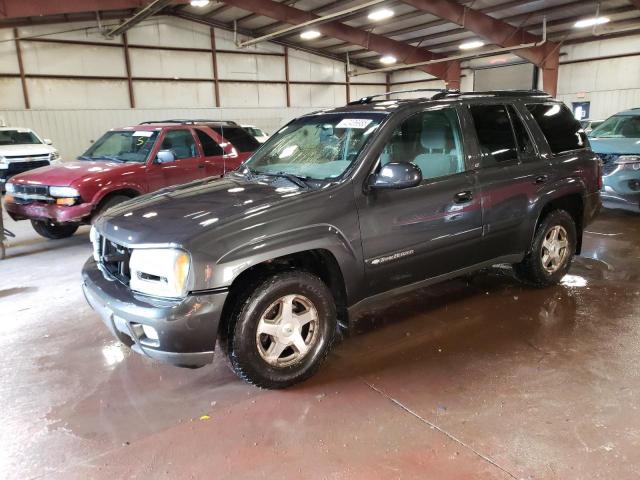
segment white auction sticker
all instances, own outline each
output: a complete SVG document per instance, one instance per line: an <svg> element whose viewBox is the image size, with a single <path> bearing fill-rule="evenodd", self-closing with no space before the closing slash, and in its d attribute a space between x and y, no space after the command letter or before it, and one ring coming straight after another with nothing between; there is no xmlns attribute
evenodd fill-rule
<svg viewBox="0 0 640 480"><path fill-rule="evenodd" d="M133 136L147 137L150 137L153 133L154 132L148 131L135 131L133 134Z"/></svg>
<svg viewBox="0 0 640 480"><path fill-rule="evenodd" d="M364 129L368 124L372 122L372 119L370 119L344 118L335 128L345 128L360 129Z"/></svg>

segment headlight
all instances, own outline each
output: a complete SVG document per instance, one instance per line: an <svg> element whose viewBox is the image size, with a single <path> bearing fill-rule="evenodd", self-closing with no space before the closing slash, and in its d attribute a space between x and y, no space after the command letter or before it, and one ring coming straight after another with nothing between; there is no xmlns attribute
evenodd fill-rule
<svg viewBox="0 0 640 480"><path fill-rule="evenodd" d="M55 152L50 153L50 159L49 157L50 164L59 164L60 162L61 157L59 153L57 151L53 151Z"/></svg>
<svg viewBox="0 0 640 480"><path fill-rule="evenodd" d="M91 226L90 233L89 237L92 244L93 250L93 257L96 262L100 262L100 235L96 232L95 226Z"/></svg>
<svg viewBox="0 0 640 480"><path fill-rule="evenodd" d="M78 191L74 188L70 187L50 186L49 189L49 193L52 197L69 198L74 198L80 196Z"/></svg>
<svg viewBox="0 0 640 480"><path fill-rule="evenodd" d="M5 184L5 189L7 193L15 193L15 187L13 183L9 182Z"/></svg>
<svg viewBox="0 0 640 480"><path fill-rule="evenodd" d="M131 255L129 264L131 277L130 284L131 289L138 292L154 296L175 298L184 297L188 291L188 281L191 260L188 253L179 249L166 248L168 249L134 249Z"/></svg>
<svg viewBox="0 0 640 480"><path fill-rule="evenodd" d="M640 155L621 155L614 163L618 165L622 165L622 168L626 169L635 170L640 170Z"/></svg>

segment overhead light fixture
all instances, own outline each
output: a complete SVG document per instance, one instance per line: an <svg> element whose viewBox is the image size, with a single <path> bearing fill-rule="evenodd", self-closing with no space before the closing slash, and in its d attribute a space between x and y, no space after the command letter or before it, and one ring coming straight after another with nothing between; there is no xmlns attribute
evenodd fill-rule
<svg viewBox="0 0 640 480"><path fill-rule="evenodd" d="M373 11L368 15L368 19L374 21L381 21L392 17L394 14L393 10L386 8L382 8Z"/></svg>
<svg viewBox="0 0 640 480"><path fill-rule="evenodd" d="M463 50L467 50L479 48L485 45L484 41L478 40L475 40L471 41L465 42L459 45L459 49Z"/></svg>
<svg viewBox="0 0 640 480"><path fill-rule="evenodd" d="M210 2L210 0L191 0L190 3L191 6L198 7L203 7L207 6Z"/></svg>
<svg viewBox="0 0 640 480"><path fill-rule="evenodd" d="M583 28L590 27L607 23L611 20L607 17L603 17L597 16L599 17L594 17L578 20L574 25L575 28Z"/></svg>
<svg viewBox="0 0 640 480"><path fill-rule="evenodd" d="M391 55L386 55L382 57L381 57L379 61L383 64L388 65L395 64L397 61L396 57L395 57Z"/></svg>
<svg viewBox="0 0 640 480"><path fill-rule="evenodd" d="M318 31L314 30L305 30L307 31L303 31L300 35L301 38L305 40L311 40L319 38L322 34Z"/></svg>

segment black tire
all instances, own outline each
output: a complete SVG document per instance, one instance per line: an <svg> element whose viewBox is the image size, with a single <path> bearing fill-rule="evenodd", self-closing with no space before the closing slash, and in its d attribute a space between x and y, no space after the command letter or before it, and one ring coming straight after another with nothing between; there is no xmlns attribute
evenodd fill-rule
<svg viewBox="0 0 640 480"><path fill-rule="evenodd" d="M37 233L42 236L49 239L61 239L71 237L77 230L79 225L71 224L57 224L49 221L41 220L31 220L32 226Z"/></svg>
<svg viewBox="0 0 640 480"><path fill-rule="evenodd" d="M563 210L553 210L546 215L538 225L532 244L530 253L524 258L522 262L514 265L514 271L519 279L534 286L543 287L558 284L568 271L570 267L576 250L577 238L575 222L570 214ZM544 266L543 255L546 250L543 244L556 227L563 229L566 234L567 245L566 254L556 266L550 266L556 270L550 271Z"/></svg>
<svg viewBox="0 0 640 480"><path fill-rule="evenodd" d="M241 299L230 320L227 338L226 351L232 368L238 376L249 383L262 388L273 389L284 388L308 379L316 372L327 355L334 341L337 324L336 307L331 293L327 286L316 276L306 272L294 271L275 274L265 279ZM295 355L300 356L300 351L292 344L284 349L281 354L286 361L288 351L291 363L272 365L264 357L266 348L265 342L271 343L276 338L265 334L258 335L258 327L261 319L278 306L270 308L281 299L292 295L296 297L293 302L293 310L302 306L302 315L311 312L318 320L309 323L305 341L302 329L300 334L304 341L311 342L306 353L295 361ZM296 303L298 299L309 300L311 307ZM309 333L315 324L314 333Z"/></svg>
<svg viewBox="0 0 640 480"><path fill-rule="evenodd" d="M126 201L130 200L130 197L123 195L114 195L102 201L102 203L98 205L92 217L91 222L92 224L104 213L111 208L117 205Z"/></svg>

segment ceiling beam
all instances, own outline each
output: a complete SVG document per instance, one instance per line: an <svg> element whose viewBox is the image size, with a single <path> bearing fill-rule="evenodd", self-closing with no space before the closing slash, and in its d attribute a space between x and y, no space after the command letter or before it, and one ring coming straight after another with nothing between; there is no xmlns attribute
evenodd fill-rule
<svg viewBox="0 0 640 480"><path fill-rule="evenodd" d="M318 26L316 29L326 36L339 39L353 44L362 46L383 55L392 55L402 63L411 63L431 60L442 57L425 49L416 47L334 21L331 21ZM315 14L279 3L272 0L224 0L226 4L235 6L242 9L294 25L299 24L319 18ZM419 69L447 82L451 88L459 88L459 62L444 62L440 64L420 66Z"/></svg>
<svg viewBox="0 0 640 480"><path fill-rule="evenodd" d="M418 9L459 25L496 45L503 47L514 47L520 44L540 42L542 38L517 27L511 25L504 21L492 17L485 13L467 7L450 0L402 0L406 3ZM528 48L517 51L517 55L542 68L551 50L558 48L554 43L548 42L540 47Z"/></svg>
<svg viewBox="0 0 640 480"><path fill-rule="evenodd" d="M228 24L205 16L200 16L181 11L173 11L167 15L174 17L227 31L234 32L234 28L232 24ZM280 39L276 39L269 42L315 55L341 62L345 62L344 56L339 56L326 51L320 50L289 42L284 41ZM235 31L239 34L249 37L256 37L256 32L238 27ZM353 61L352 64L370 69L373 66L363 61Z"/></svg>
<svg viewBox="0 0 640 480"><path fill-rule="evenodd" d="M380 34L388 37L392 37L430 28L449 24L451 22L441 19L414 25L408 27L384 32ZM478 11L489 13L514 7L521 6L538 1L540 0L513 0L508 2L481 9ZM410 18L416 18L427 13L413 10L415 11L394 18L393 22L406 20ZM347 44L344 43L331 45L330 49L337 52ZM359 26L358 28L370 28L376 26L371 23ZM458 3L465 4L472 3L476 0L463 0ZM410 38L401 40L405 42L409 42L414 39ZM353 53L360 50L349 51Z"/></svg>
<svg viewBox="0 0 640 480"><path fill-rule="evenodd" d="M494 44L504 48L509 47L516 47L521 44L527 44L540 42L541 38L522 29L511 25L501 20L493 18L485 13L467 7L450 0L402 0L407 4L461 26ZM543 89L552 96L557 94L557 86L559 62L559 44L547 41L544 45L515 50L516 55L529 61L542 69Z"/></svg>
<svg viewBox="0 0 640 480"><path fill-rule="evenodd" d="M151 3L151 0L85 0L81 1L69 0L60 0L56 1L46 0L0 0L0 20L5 20L30 17L40 17L52 15L59 15L100 11L121 10L144 8ZM189 0L173 0L173 3L180 4L189 3Z"/></svg>

